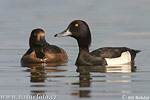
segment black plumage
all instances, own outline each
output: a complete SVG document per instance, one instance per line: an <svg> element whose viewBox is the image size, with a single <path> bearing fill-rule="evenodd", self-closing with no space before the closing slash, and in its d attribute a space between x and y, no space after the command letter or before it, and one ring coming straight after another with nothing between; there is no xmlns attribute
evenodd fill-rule
<svg viewBox="0 0 150 100"><path fill-rule="evenodd" d="M91 43L91 33L89 27L87 23L81 20L74 20L76 21L72 21L69 25L66 30L60 33L55 35L55 37L70 36L76 39L78 43L79 49L79 53L76 61L76 65L79 66L85 66L100 65L104 66L107 65L107 62L105 58L115 58L120 57L123 52L127 52L128 51L130 53L131 57L131 63L135 62L134 61L134 59L136 55L136 53L140 52L140 50L136 50L125 47L106 47L97 49L91 52L89 52L89 48Z"/></svg>

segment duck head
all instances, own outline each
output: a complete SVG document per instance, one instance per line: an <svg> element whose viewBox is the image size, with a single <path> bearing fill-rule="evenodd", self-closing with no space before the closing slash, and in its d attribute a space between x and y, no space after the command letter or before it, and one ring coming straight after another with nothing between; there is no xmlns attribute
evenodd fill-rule
<svg viewBox="0 0 150 100"><path fill-rule="evenodd" d="M79 47L80 48L84 49L88 49L91 43L91 33L89 27L86 22L85 22L81 20L75 20L71 22L67 28L67 29L60 33L54 35L54 37L64 37L69 36L75 38L77 40Z"/></svg>
<svg viewBox="0 0 150 100"><path fill-rule="evenodd" d="M45 38L45 34L44 30L40 29L35 29L33 30L32 30L29 41L30 48L35 48L43 46L46 42Z"/></svg>

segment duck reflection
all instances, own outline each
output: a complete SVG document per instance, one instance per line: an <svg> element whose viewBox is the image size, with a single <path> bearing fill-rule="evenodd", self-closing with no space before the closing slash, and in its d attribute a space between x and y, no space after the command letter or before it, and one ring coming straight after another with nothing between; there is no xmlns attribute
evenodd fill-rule
<svg viewBox="0 0 150 100"><path fill-rule="evenodd" d="M124 65L119 65L107 66L103 67L105 66L77 66L77 72L79 72L79 73L84 71L93 72L108 73L124 73L135 72L136 70L136 66L133 65L135 64L128 64Z"/></svg>
<svg viewBox="0 0 150 100"><path fill-rule="evenodd" d="M58 77L65 77L62 75L63 76L59 75L60 76L55 75L51 75L48 73L55 72L63 72L67 70L65 70L59 69L59 66L64 66L67 64L65 63L60 63L50 64L42 63L40 64L22 64L22 67L28 67L28 70L27 68L26 72L30 72L30 82L35 83L39 83L43 82L42 83L46 81L47 78ZM44 96L46 93L46 91L41 88L44 87L48 87L44 84L31 84L30 88L31 86L33 89L31 91L31 95L35 96L39 95L37 96ZM36 90L36 89L38 87L42 89Z"/></svg>
<svg viewBox="0 0 150 100"><path fill-rule="evenodd" d="M136 70L136 66L133 65L135 64L126 64L124 65L118 65L110 66L106 66L104 70L100 71L103 73L124 73L135 72Z"/></svg>
<svg viewBox="0 0 150 100"><path fill-rule="evenodd" d="M41 67L40 66L36 67L32 67L32 69L27 70L29 71L31 75L30 82L45 82L46 76L46 72L45 74L44 68L42 65Z"/></svg>
<svg viewBox="0 0 150 100"><path fill-rule="evenodd" d="M82 88L87 87L91 87L91 81L93 77L91 75L92 72L103 73L126 73L135 72L136 70L136 66L135 68L134 64L129 64L125 65L107 66L103 67L105 66L77 66L77 70L76 70L79 74L79 86L81 89L80 89L78 93L75 94L78 95L80 97L90 97L90 95L89 95L91 91L87 88L86 91L84 88L83 90ZM110 82L109 80L105 80L105 82ZM110 77L106 75L104 76L102 77Z"/></svg>
<svg viewBox="0 0 150 100"><path fill-rule="evenodd" d="M47 73L56 72L60 72L65 71L67 70L58 70L57 66L58 67L59 66L66 65L64 63L60 63L50 64L43 63L39 64L26 64L22 65L22 67L26 67L30 68L25 71L30 72L31 76L30 74L30 82L45 82L46 78L51 77L58 77L56 76L49 76L45 74Z"/></svg>
<svg viewBox="0 0 150 100"><path fill-rule="evenodd" d="M86 68L82 66L78 67L77 68L77 72L79 72L79 87L90 87L91 83L90 80L92 80L91 76L90 75L90 69L88 68ZM89 95L90 91L88 90L80 90L78 94L79 97L91 97Z"/></svg>

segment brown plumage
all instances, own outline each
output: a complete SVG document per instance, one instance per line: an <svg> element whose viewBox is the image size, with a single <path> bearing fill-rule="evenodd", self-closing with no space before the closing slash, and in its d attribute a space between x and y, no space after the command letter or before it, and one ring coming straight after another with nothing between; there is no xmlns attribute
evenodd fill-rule
<svg viewBox="0 0 150 100"><path fill-rule="evenodd" d="M45 37L45 35L44 30L40 29L34 29L31 33L29 41L30 48L28 50L23 56L21 59L21 63L51 63L62 62L66 62L66 61L68 58L66 52L61 48L54 45L50 45L50 44L46 42Z"/></svg>

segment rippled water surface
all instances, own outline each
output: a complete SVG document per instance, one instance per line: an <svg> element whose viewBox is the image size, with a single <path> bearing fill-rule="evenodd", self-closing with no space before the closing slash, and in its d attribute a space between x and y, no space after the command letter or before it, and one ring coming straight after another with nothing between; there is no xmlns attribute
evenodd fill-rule
<svg viewBox="0 0 150 100"><path fill-rule="evenodd" d="M144 96L149 96L150 100L150 52L150 1L148 0L78 0L10 0L0 0L0 96L5 95L13 95L17 96L21 95L42 96L57 96L56 100L116 100L129 99L129 97ZM98 48L106 46L125 46L136 49L142 50L142 52L137 55L134 65L128 65L105 67L98 66L86 67L76 67L74 64L76 60L78 52L78 47L76 41L73 39L68 37L64 38L53 38L54 34L63 31L73 19L80 19L84 20L89 24L92 34L92 43L90 49L91 51ZM42 64L26 65L23 67L21 67L20 60L23 54L27 51L28 47L28 42L31 30L35 28L44 28L46 35L46 40L51 44L55 44L65 49L66 52L68 53L69 59L68 63L64 64Z"/></svg>

